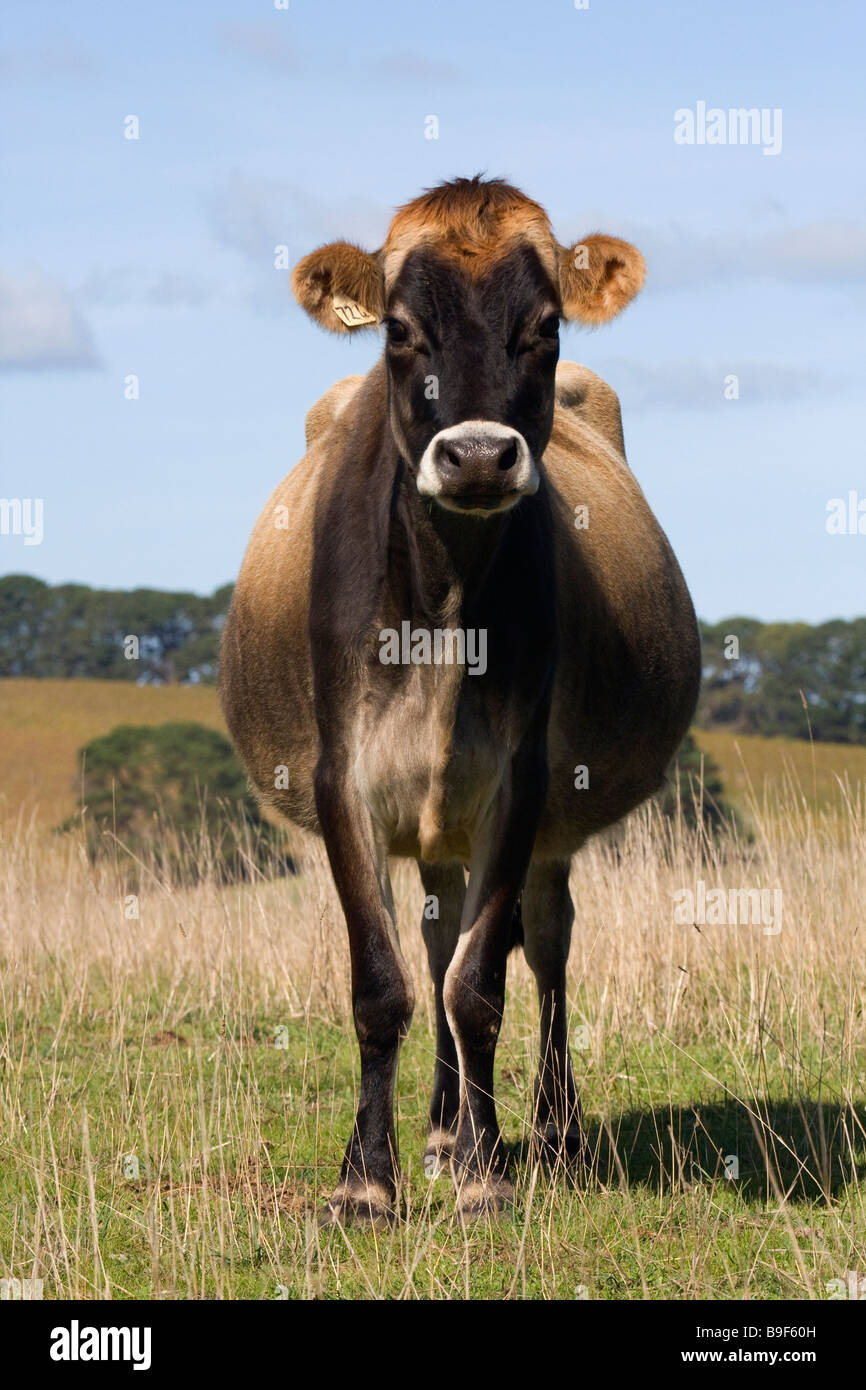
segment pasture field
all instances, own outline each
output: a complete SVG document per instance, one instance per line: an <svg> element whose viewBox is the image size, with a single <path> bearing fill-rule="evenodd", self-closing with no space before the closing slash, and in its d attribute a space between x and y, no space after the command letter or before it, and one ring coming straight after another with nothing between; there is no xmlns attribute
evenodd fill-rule
<svg viewBox="0 0 866 1390"><path fill-rule="evenodd" d="M754 796L761 801L764 814L782 813L790 799L803 799L814 809L836 813L844 824L848 814L847 795L841 783L848 777L855 784L866 781L866 747L826 742L811 743L806 740L744 736L713 730L694 730L699 747L719 765L727 798L742 807Z"/></svg>
<svg viewBox="0 0 866 1390"><path fill-rule="evenodd" d="M0 678L0 820L17 818L23 806L43 829L63 822L77 808L78 750L93 738L110 732L118 723L157 724L172 721L192 720L226 732L214 686L137 686L131 681Z"/></svg>
<svg viewBox="0 0 866 1390"><path fill-rule="evenodd" d="M746 807L753 835L714 842L649 808L635 813L620 843L592 842L574 864L573 887L577 907L567 1005L592 1162L583 1174L550 1173L534 1162L528 1145L538 1017L531 977L519 951L513 954L497 1067L498 1107L517 1185L516 1206L500 1220L462 1226L455 1216L448 1176L428 1182L420 1165L433 1054L432 1000L418 924L424 899L413 864L395 865L395 891L405 952L415 978L418 1004L400 1068L401 1218L389 1231L319 1229L316 1214L334 1186L351 1121L358 1078L343 926L320 847L308 844L299 876L223 887L213 877L182 891L145 873L136 919L124 899L123 858L91 867L76 835L45 836L23 818L0 827L0 1262L3 1276L43 1278L46 1298L146 1298L823 1299L851 1271L866 1272L866 967L866 790L852 780L845 815L815 806L782 780L770 815L758 796ZM702 879L709 887L782 889L781 931L769 935L759 923L718 926L675 922L672 895Z"/></svg>
<svg viewBox="0 0 866 1390"><path fill-rule="evenodd" d="M214 686L143 686L111 680L0 679L0 821L18 818L23 806L42 828L50 828L70 816L77 806L78 751L87 741L111 731L119 723L152 724L189 719L226 732ZM698 745L719 764L728 798L744 807L748 797L761 799L765 816L793 797L803 797L814 809L835 810L843 821L847 815L846 798L839 779L848 777L855 783L866 780L866 747L734 735L726 732L694 730Z"/></svg>

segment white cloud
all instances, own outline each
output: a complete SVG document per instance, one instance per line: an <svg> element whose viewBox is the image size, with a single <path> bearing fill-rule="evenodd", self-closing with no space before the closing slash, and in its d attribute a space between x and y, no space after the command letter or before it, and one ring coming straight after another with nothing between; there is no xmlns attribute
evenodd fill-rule
<svg viewBox="0 0 866 1390"><path fill-rule="evenodd" d="M249 176L235 172L211 194L206 207L213 233L220 243L243 257L253 273L247 296L256 309L286 309L293 302L287 292L287 272L275 270L275 247L287 246L290 266L321 243L337 239L349 240L372 250L382 245L393 211L364 198L352 197L331 206L289 182Z"/></svg>
<svg viewBox="0 0 866 1390"><path fill-rule="evenodd" d="M280 31L281 16L275 12L272 22L265 22L235 25L222 31L221 40L231 51L278 69L293 70L299 67L295 51L284 33Z"/></svg>
<svg viewBox="0 0 866 1390"><path fill-rule="evenodd" d="M866 227L855 224L828 221L792 229L768 238L759 247L759 260L769 273L785 278L832 280L843 282L862 281L866 276Z"/></svg>
<svg viewBox="0 0 866 1390"><path fill-rule="evenodd" d="M322 214L318 201L285 181L249 176L235 171L208 199L208 213L211 227L218 241L260 267L274 262L274 245L289 244L296 240L305 224L320 222Z"/></svg>
<svg viewBox="0 0 866 1390"><path fill-rule="evenodd" d="M838 377L829 379L822 373L808 366L754 362L730 362L714 365L702 365L690 362L672 362L653 365L623 360L613 360L605 365L602 374L618 392L630 411L654 409L734 409L737 405L796 400L819 393L844 390L848 382ZM738 395L733 401L725 398L726 381L736 375Z"/></svg>
<svg viewBox="0 0 866 1390"><path fill-rule="evenodd" d="M144 269L129 265L93 268L78 288L77 296L82 302L102 308L115 308L125 304L143 303L165 308L199 306L212 298L212 286L195 272Z"/></svg>
<svg viewBox="0 0 866 1390"><path fill-rule="evenodd" d="M20 277L0 274L0 370L38 370L60 368L92 368L102 365L87 325L68 290L41 270L33 270Z"/></svg>
<svg viewBox="0 0 866 1390"><path fill-rule="evenodd" d="M459 69L449 62L433 58L415 51L405 50L382 55L374 59L370 65L371 69L380 76L393 81L403 81L409 83L429 82L448 83L456 81L460 75Z"/></svg>
<svg viewBox="0 0 866 1390"><path fill-rule="evenodd" d="M220 30L219 41L234 54L250 59L263 66L279 71L298 71L305 65L284 31L280 15L275 14L270 20L234 25ZM449 61L436 58L416 50L404 49L371 56L365 55L362 62L364 72L392 83L452 83L460 77L460 70ZM358 62L351 54L335 49L329 55L325 71L341 82L350 74L357 74ZM313 65L317 74L322 75L322 66L320 62Z"/></svg>
<svg viewBox="0 0 866 1390"><path fill-rule="evenodd" d="M774 279L789 283L842 284L860 283L866 278L866 226L838 221L825 221L748 237L737 235L708 238L679 231L663 234L653 231L636 229L631 238L646 255L648 266L648 288L665 289L684 287L706 282L751 280L759 278Z"/></svg>

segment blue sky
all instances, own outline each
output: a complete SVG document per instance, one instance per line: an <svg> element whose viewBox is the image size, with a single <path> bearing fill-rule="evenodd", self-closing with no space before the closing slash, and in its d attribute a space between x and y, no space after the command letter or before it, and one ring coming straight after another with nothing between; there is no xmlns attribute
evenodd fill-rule
<svg viewBox="0 0 866 1390"><path fill-rule="evenodd" d="M392 208L439 179L480 171L506 176L546 206L561 241L598 229L632 239L648 257L648 288L620 319L598 331L564 330L563 354L597 370L620 391L629 461L676 549L701 615L817 620L866 612L866 535L828 535L827 502L853 490L866 501L863 418L866 215L862 200L864 11L855 3L665 3L556 0L290 1L286 11L265 0L122 4L31 1L3 7L1 170L5 233L0 260L0 497L44 498L44 541L0 534L0 570L113 587L149 586L207 591L235 576L250 529L272 487L302 453L304 411L339 376L368 369L380 351L378 337L328 338L290 300L287 272L274 269L274 246L287 244L291 261L334 236L380 246ZM766 156L760 145L675 144L675 111L707 107L781 110L782 151ZM140 399L124 399L124 379L138 376ZM139 140L124 139L126 116L139 117ZM726 376L739 377L739 400L724 399ZM439 118L439 139L424 138L428 115Z"/></svg>

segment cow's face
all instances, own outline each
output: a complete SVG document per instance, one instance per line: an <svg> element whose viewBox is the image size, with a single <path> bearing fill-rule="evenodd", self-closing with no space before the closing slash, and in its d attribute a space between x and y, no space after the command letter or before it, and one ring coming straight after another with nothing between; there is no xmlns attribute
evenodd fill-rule
<svg viewBox="0 0 866 1390"><path fill-rule="evenodd" d="M400 210L382 250L374 255L340 242L306 256L293 273L293 286L300 303L324 326L344 332L381 324L384 328L392 434L420 493L448 509L482 518L508 509L538 488L538 466L552 429L560 321L565 317L597 325L616 315L643 283L643 259L628 243L596 234L568 249L555 242L542 209L505 183L472 179L443 185Z"/></svg>
<svg viewBox="0 0 866 1390"><path fill-rule="evenodd" d="M420 492L452 510L488 514L509 508L539 486L537 465L549 438L553 416L555 369L559 354L560 299L558 289L530 244L517 245L480 277L470 276L457 261L425 246L410 250L387 296L384 318L392 432Z"/></svg>

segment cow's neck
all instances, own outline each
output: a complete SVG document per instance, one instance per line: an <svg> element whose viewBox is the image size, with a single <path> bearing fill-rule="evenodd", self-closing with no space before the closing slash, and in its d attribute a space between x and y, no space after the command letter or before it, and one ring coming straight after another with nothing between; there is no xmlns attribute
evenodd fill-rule
<svg viewBox="0 0 866 1390"><path fill-rule="evenodd" d="M459 611L475 607L489 590L492 574L512 517L508 512L485 520L448 511L435 502L419 495L413 479L401 463L399 470L397 503L392 520L399 533L398 542L408 561L406 577L413 609L420 616L456 618Z"/></svg>

